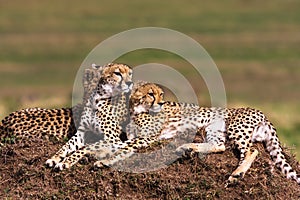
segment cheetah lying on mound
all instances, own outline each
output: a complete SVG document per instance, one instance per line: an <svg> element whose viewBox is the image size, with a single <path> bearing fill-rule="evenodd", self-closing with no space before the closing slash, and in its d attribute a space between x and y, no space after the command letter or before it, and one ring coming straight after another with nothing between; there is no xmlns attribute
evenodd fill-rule
<svg viewBox="0 0 300 200"><path fill-rule="evenodd" d="M86 128L86 133L78 137L83 136L80 140L86 142L86 137L96 137L92 139L104 138L102 149L108 150L108 144L117 143L123 144L122 140L126 140L126 135L122 134L120 138L121 129L120 125L126 124L129 117L128 106L128 96L132 86L132 71L129 66L122 64L110 64L102 66L98 66L93 64L91 68L86 69L83 78L84 93L83 98L83 103L79 104L72 108L51 109L33 108L29 108L14 112L2 120L0 127L0 136L2 141L5 142L7 138L25 139L46 137L47 138L53 136L58 139L69 138L73 138L55 155L59 155L59 160L62 159L60 153L65 150L69 154L73 153L73 148L80 148L76 143L72 146L73 140L77 140L77 137L72 137L76 132L76 125L80 125L79 133L82 127ZM49 159L46 164L50 167L54 165L53 160L51 164ZM89 118L91 113L94 113L98 118ZM107 120L107 124L103 127L98 127L97 125L106 123ZM111 131L115 126L117 130ZM76 153L68 158L70 160ZM98 149L99 142L95 145ZM99 112L97 112L97 106L99 106ZM58 158L53 155L52 159ZM80 119L84 119L81 124ZM89 119L93 121L89 124ZM108 114L113 112L113 115ZM83 105L86 105L85 109ZM90 127L84 127L90 125ZM111 122L111 127L109 124ZM62 165L57 165L57 167Z"/></svg>
<svg viewBox="0 0 300 200"><path fill-rule="evenodd" d="M84 139L86 133L92 132L103 136L103 140L93 143L93 146L105 151L105 155L110 152L115 151L115 144L118 143L122 144L120 137L122 130L123 123L125 123L129 117L128 104L129 95L132 88L132 69L128 66L124 64L110 64L103 67L101 76L96 88L92 92L90 96L85 103L81 117L79 126L75 135L51 158L46 161L46 165L49 167L54 167L59 170L71 167L74 164L89 151L89 145L86 145Z"/></svg>
<svg viewBox="0 0 300 200"><path fill-rule="evenodd" d="M82 113L80 119L75 119L79 124L77 132L52 158L47 160L46 164L50 167L55 167L60 170L71 167L84 155L88 153L94 154L100 160L95 163L96 166L111 165L130 156L141 147L147 147L157 141L174 137L188 131L196 132L200 128L205 128L206 134L206 143L187 143L178 147L177 152L182 153L188 150L201 153L225 152L225 141L228 140L235 145L240 152L240 163L229 178L230 183L244 176L259 152L253 146L253 142L262 142L266 145L266 149L270 154L274 165L282 171L287 177L296 181L300 185L300 178L287 162L283 154L275 129L262 112L251 108L205 108L192 104L169 102L163 101L163 92L161 88L151 83L138 84L130 97L130 110L132 121L127 128L129 140L124 142L119 139L124 123L128 118L128 112L127 103L132 85L132 70L125 64L112 64L102 67L94 66L93 72L99 76L99 71L101 75L99 79L88 78L95 76L88 73L84 74L87 80L95 80L94 87L84 82L85 90L83 106L78 105L78 112ZM13 113L2 121L0 130L8 133L13 132L18 137L40 137L46 134L62 138L68 133L75 130L70 109L53 109L47 110L37 108L23 110ZM88 145L84 144L84 136L86 131L91 131L103 135L104 140Z"/></svg>
<svg viewBox="0 0 300 200"><path fill-rule="evenodd" d="M80 117L83 109L83 105L87 100L92 92L96 87L101 75L102 67L93 64L90 68L85 69L83 78L82 82L84 88L83 103L75 106L71 108L49 109L37 108L29 108L16 111L10 114L6 117L0 122L0 142L4 143L11 138L15 138L17 141L22 139L41 138L45 137L47 138L53 136L57 139L61 140L65 138L71 138L76 132L76 125L78 125L80 121Z"/></svg>
<svg viewBox="0 0 300 200"><path fill-rule="evenodd" d="M188 130L196 131L200 128L204 128L206 132L206 143L189 143L181 145L177 149L177 153L182 153L188 150L200 153L212 153L225 151L225 140L228 140L236 146L240 153L240 160L237 169L233 172L229 178L229 182L237 181L237 179L243 177L259 153L253 146L253 142L261 142L265 144L267 150L270 154L273 164L289 179L293 179L300 185L300 178L287 162L283 154L275 129L262 112L251 108L206 108L191 104L168 102L163 101L163 90L155 84L150 83L146 83L133 90L130 100L130 109L132 121L129 126L134 130L127 130L128 135L133 134L133 140L127 142L127 146L123 147L116 152L109 158L97 162L98 166L105 165L110 166L119 161L131 156L138 148L147 146L159 140L164 139L171 138Z"/></svg>

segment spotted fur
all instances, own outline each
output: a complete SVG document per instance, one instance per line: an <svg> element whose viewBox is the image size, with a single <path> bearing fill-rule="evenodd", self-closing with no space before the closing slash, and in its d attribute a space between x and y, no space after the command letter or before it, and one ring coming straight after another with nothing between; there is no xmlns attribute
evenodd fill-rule
<svg viewBox="0 0 300 200"><path fill-rule="evenodd" d="M110 166L117 162L126 158L133 154L137 149L151 144L162 139L173 138L179 134L184 133L188 130L196 131L200 128L204 128L206 132L206 139L205 143L187 143L182 145L177 148L177 153L181 154L188 150L200 153L213 153L226 151L225 142L227 140L236 146L240 153L240 159L239 164L229 178L229 182L234 182L243 177L258 154L258 151L253 147L253 143L257 142L261 142L265 144L267 150L270 154L273 164L289 179L293 179L300 185L300 178L288 163L282 151L279 140L276 133L276 130L271 123L261 111L251 108L212 108L200 107L193 104L189 104L170 102L164 102L162 97L163 91L156 84L147 83L143 86L139 87L131 97L131 111L134 124L129 127L134 129L134 133L136 138L129 142L127 146L123 147L119 150L111 157L98 162L98 166L105 165ZM154 110L156 114L152 114Z"/></svg>
<svg viewBox="0 0 300 200"><path fill-rule="evenodd" d="M83 110L83 105L87 100L91 93L96 87L101 76L103 66L92 65L92 66L84 70L83 83L84 92L83 99L83 104L78 104L71 108L48 109L40 108L28 108L13 112L4 118L0 123L0 138L2 143L5 143L13 138L15 142L22 140L30 141L31 138L45 138L54 137L59 140L66 138L71 138L76 132L76 125L79 125L80 119L81 114Z"/></svg>
<svg viewBox="0 0 300 200"><path fill-rule="evenodd" d="M95 148L99 147L102 151L113 151L113 149L109 149L114 143L122 143L120 136L122 132L122 124L126 122L129 116L128 109L128 97L132 87L132 69L128 66L124 64L109 64L103 67L101 77L96 87L92 92L90 96L85 103L81 117L80 124L75 135L50 159L45 162L48 167L54 167L59 170L71 167L73 165L84 155L89 152L89 145L86 145L85 139L85 135L91 132L103 138L104 139L91 144Z"/></svg>

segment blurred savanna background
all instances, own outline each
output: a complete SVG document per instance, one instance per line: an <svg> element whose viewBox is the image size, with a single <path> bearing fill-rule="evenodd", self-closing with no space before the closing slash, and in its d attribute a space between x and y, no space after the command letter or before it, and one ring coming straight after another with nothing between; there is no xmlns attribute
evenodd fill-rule
<svg viewBox="0 0 300 200"><path fill-rule="evenodd" d="M184 33L197 41L206 49L217 65L223 78L226 90L228 107L249 106L262 110L276 126L280 138L284 144L292 148L300 160L300 87L300 1L295 0L251 1L228 0L218 1L184 1L180 0L166 1L153 0L149 1L132 0L128 1L104 1L92 0L83 2L78 0L70 1L47 1L29 0L25 1L17 0L12 1L0 0L0 115L1 119L11 112L26 107L41 107L50 108L71 106L73 85L76 74L82 62L90 51L100 42L113 35L129 29L148 26L169 28ZM197 92L199 100L203 105L210 105L210 98L205 83L193 70L186 61L171 53L151 50L140 50L123 55L118 61L134 66L150 62L166 64L176 69L186 76Z"/></svg>

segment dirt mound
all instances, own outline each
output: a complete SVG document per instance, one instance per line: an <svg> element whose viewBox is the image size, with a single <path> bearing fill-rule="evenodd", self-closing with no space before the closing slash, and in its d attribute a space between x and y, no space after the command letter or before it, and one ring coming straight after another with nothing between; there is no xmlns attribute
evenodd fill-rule
<svg viewBox="0 0 300 200"><path fill-rule="evenodd" d="M275 168L273 175L270 171L269 160L269 156L264 150L262 145L256 145L260 152L258 157L243 179L236 184L225 187L226 181L230 174L236 167L238 163L238 159L233 150L229 149L225 153L208 155L203 158L196 157L188 158L182 158L167 167L154 172L142 173L133 173L119 172L111 168L96 170L93 167L93 158L89 158L89 162L85 162L78 164L70 170L63 171L58 173L44 166L45 160L55 153L63 143L59 142L39 141L35 141L30 144L19 144L7 145L1 149L0 167L1 171L0 190L0 199L105 199L223 199L300 199L300 188L295 181L288 180ZM295 169L299 169L296 160L286 152L289 161Z"/></svg>

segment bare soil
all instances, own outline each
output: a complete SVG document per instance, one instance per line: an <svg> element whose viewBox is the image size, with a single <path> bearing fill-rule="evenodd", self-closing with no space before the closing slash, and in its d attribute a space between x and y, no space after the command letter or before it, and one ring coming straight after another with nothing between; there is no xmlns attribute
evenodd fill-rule
<svg viewBox="0 0 300 200"><path fill-rule="evenodd" d="M242 179L237 183L226 186L228 177L238 164L238 155L232 147L220 154L213 154L200 158L197 155L190 158L181 158L165 168L153 172L141 173L134 173L120 172L112 168L96 169L93 166L94 158L89 157L70 169L60 172L56 172L52 169L46 168L44 164L47 158L52 155L62 146L63 142L51 141L34 141L29 144L20 143L7 145L1 148L0 169L1 169L0 188L0 199L224 199L300 199L300 186L294 181L286 179L276 167L271 174L269 162L271 160L261 144L256 146L260 153L250 169ZM286 156L293 167L299 171L299 163L289 153L285 148Z"/></svg>

